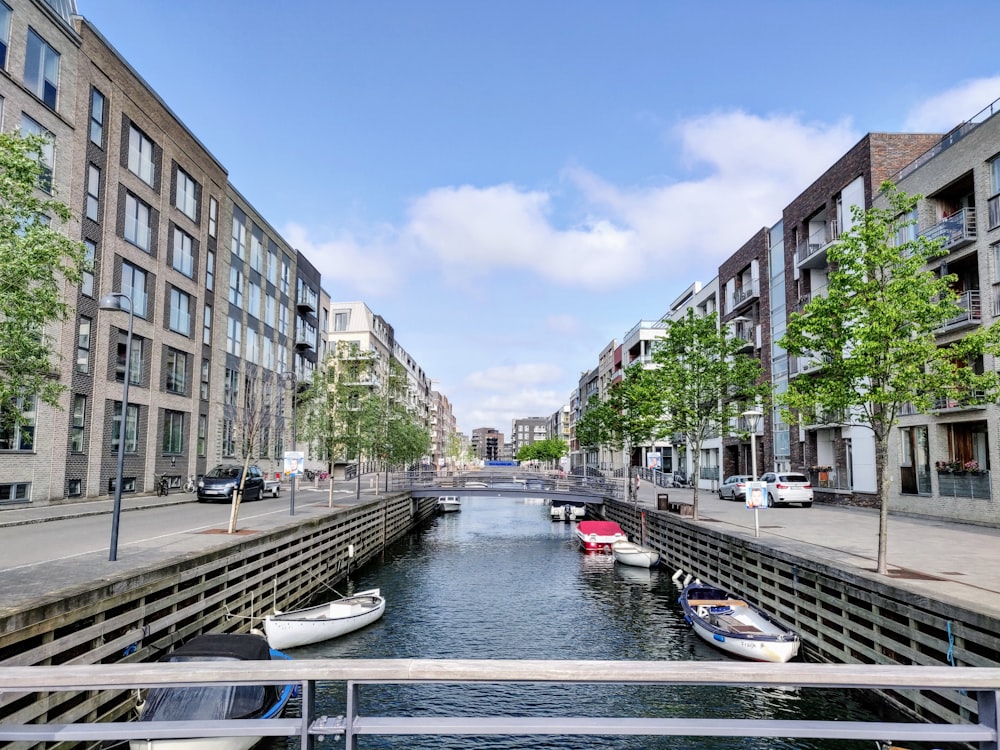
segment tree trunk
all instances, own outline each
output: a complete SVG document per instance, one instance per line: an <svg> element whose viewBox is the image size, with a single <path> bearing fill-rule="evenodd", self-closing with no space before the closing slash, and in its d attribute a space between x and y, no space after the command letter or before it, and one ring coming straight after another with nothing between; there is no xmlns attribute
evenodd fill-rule
<svg viewBox="0 0 1000 750"><path fill-rule="evenodd" d="M889 493L891 478L887 471L888 451L888 442L887 438L875 435L876 470L879 501L879 524L877 562L877 574L882 575L887 575L887 553Z"/></svg>
<svg viewBox="0 0 1000 750"><path fill-rule="evenodd" d="M692 473L690 480L691 485L693 489L692 510L692 517L694 521L699 519L698 501L699 499L699 483L698 479L700 474L700 458L701 442L697 441L692 447L693 452Z"/></svg>

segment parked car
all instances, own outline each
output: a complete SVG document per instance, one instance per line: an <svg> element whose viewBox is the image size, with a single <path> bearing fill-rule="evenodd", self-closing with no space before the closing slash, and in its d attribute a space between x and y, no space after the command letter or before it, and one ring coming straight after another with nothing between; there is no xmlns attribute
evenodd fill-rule
<svg viewBox="0 0 1000 750"><path fill-rule="evenodd" d="M718 492L720 499L727 500L733 500L742 502L746 502L746 497L747 483L754 480L751 475L734 475L726 478L719 488Z"/></svg>
<svg viewBox="0 0 1000 750"><path fill-rule="evenodd" d="M799 504L803 507L811 507L813 500L813 490L807 476L797 472L768 472L761 476L760 481L765 482L767 486L767 505L771 507L789 504Z"/></svg>
<svg viewBox="0 0 1000 750"><path fill-rule="evenodd" d="M244 466L237 464L219 464L214 467L198 480L197 496L198 502L231 502L233 493L240 484ZM249 466L243 492L242 501L250 501L262 499L264 495L264 476L260 468L256 466Z"/></svg>

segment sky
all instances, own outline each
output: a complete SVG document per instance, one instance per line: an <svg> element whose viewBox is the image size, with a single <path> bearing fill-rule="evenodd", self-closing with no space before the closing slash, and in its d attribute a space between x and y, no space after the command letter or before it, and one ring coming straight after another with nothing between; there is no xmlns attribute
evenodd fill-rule
<svg viewBox="0 0 1000 750"><path fill-rule="evenodd" d="M461 431L491 426L509 436L512 418L550 415L569 401L582 373L596 367L599 351L643 320L658 320L693 281L711 282L720 264L762 228L779 222L782 209L868 132L946 132L1000 98L1000 64L995 53L996 0L968 0L953 7L923 0L842 0L834 4L797 1L542 0L77 0L77 7L229 172L230 182L279 233L318 267L333 301L363 301L392 325L397 339L451 402Z"/></svg>

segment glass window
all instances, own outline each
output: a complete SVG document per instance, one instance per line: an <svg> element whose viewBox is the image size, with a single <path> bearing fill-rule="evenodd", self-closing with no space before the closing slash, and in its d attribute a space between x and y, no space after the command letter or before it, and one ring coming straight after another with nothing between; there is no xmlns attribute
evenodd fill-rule
<svg viewBox="0 0 1000 750"><path fill-rule="evenodd" d="M145 251L149 253L151 236L150 219L150 207L131 194L127 192L125 210L125 227L124 238Z"/></svg>
<svg viewBox="0 0 1000 750"><path fill-rule="evenodd" d="M92 88L91 93L91 101L90 140L99 147L103 147L103 137L105 114L105 108L106 100L104 95L97 88Z"/></svg>
<svg viewBox="0 0 1000 750"><path fill-rule="evenodd" d="M173 268L189 278L193 278L194 270L194 261L193 238L185 232L176 227L174 229L173 253L172 262Z"/></svg>
<svg viewBox="0 0 1000 750"><path fill-rule="evenodd" d="M187 368L188 358L186 353L171 348L167 350L165 365L166 376L165 387L168 392L180 394L185 394L187 390Z"/></svg>
<svg viewBox="0 0 1000 750"><path fill-rule="evenodd" d="M239 388L239 373L234 369L230 368L226 368L224 388L224 405L233 406L237 405Z"/></svg>
<svg viewBox="0 0 1000 750"><path fill-rule="evenodd" d="M248 287L248 294L246 311L255 318L260 319L261 313L261 288L257 283L251 280Z"/></svg>
<svg viewBox="0 0 1000 750"><path fill-rule="evenodd" d="M75 394L73 399L70 448L71 452L80 453L84 451L84 442L87 399L85 395Z"/></svg>
<svg viewBox="0 0 1000 750"><path fill-rule="evenodd" d="M215 262L215 253L212 251L208 251L206 255L206 280L205 285L207 290L211 291L214 290Z"/></svg>
<svg viewBox="0 0 1000 750"><path fill-rule="evenodd" d="M230 285L228 298L230 303L242 308L243 300L243 273L237 268L231 265L230 272Z"/></svg>
<svg viewBox="0 0 1000 750"><path fill-rule="evenodd" d="M32 29L28 28L28 34L25 62L24 85L50 108L55 111L57 98L59 71L60 55Z"/></svg>
<svg viewBox="0 0 1000 750"><path fill-rule="evenodd" d="M202 457L206 456L207 440L207 415L198 415L198 421L197 444L197 456Z"/></svg>
<svg viewBox="0 0 1000 750"><path fill-rule="evenodd" d="M245 260L246 253L247 233L247 229L246 225L247 219L246 215L238 206L234 206L233 211L231 249L232 253L237 256L240 260Z"/></svg>
<svg viewBox="0 0 1000 750"><path fill-rule="evenodd" d="M100 190L101 170L96 166L92 164L88 167L87 195L86 202L86 217L96 222L99 222L99 204Z"/></svg>
<svg viewBox="0 0 1000 750"><path fill-rule="evenodd" d="M226 351L237 356L241 356L242 332L242 325L240 320L229 316L227 331L227 346Z"/></svg>
<svg viewBox="0 0 1000 750"><path fill-rule="evenodd" d="M128 169L149 185L154 185L154 152L153 142L141 131L131 124L129 136Z"/></svg>
<svg viewBox="0 0 1000 750"><path fill-rule="evenodd" d="M91 319L87 317L81 317L78 326L76 369L77 372L86 374L90 372L91 330Z"/></svg>
<svg viewBox="0 0 1000 750"><path fill-rule="evenodd" d="M253 364L260 364L259 334L255 331L247 329L246 340L247 344L246 349L246 359Z"/></svg>
<svg viewBox="0 0 1000 750"><path fill-rule="evenodd" d="M146 273L137 267L125 261L122 261L122 293L128 296L131 300L134 314L140 317L146 318L147 295Z"/></svg>
<svg viewBox="0 0 1000 750"><path fill-rule="evenodd" d="M209 210L208 233L210 237L217 238L218 210L218 202L214 197L210 199L209 206Z"/></svg>
<svg viewBox="0 0 1000 750"><path fill-rule="evenodd" d="M234 424L233 420L225 419L223 423L222 448L223 457L234 457L236 444Z"/></svg>
<svg viewBox="0 0 1000 750"><path fill-rule="evenodd" d="M200 398L203 400L208 400L209 396L210 372L210 360L203 357L201 367L200 390Z"/></svg>
<svg viewBox="0 0 1000 750"><path fill-rule="evenodd" d="M30 500L30 490L31 484L24 482L18 482L16 483L6 483L0 484L0 502L25 502Z"/></svg>
<svg viewBox="0 0 1000 750"><path fill-rule="evenodd" d="M277 247L273 242L269 240L268 247L267 267L266 272L267 280L273 285L277 285L278 267L278 251Z"/></svg>
<svg viewBox="0 0 1000 750"><path fill-rule="evenodd" d="M178 167L177 174L177 179L175 203L176 207L194 221L197 215L196 202L197 183L185 172Z"/></svg>
<svg viewBox="0 0 1000 750"><path fill-rule="evenodd" d="M84 264L82 272L81 285L81 293L86 296L94 297L94 264L96 256L96 243L88 239L84 240L85 249Z"/></svg>
<svg viewBox="0 0 1000 750"><path fill-rule="evenodd" d="M288 335L288 309L282 305L279 309L278 332L283 335Z"/></svg>
<svg viewBox="0 0 1000 750"><path fill-rule="evenodd" d="M170 316L169 325L170 329L178 333L188 336L191 334L191 319L190 304L191 300L190 295L176 288L171 288L170 299Z"/></svg>
<svg viewBox="0 0 1000 750"><path fill-rule="evenodd" d="M274 347L274 343L270 338L264 337L263 340L263 364L266 369L270 370L274 370L275 366Z"/></svg>
<svg viewBox="0 0 1000 750"><path fill-rule="evenodd" d="M281 277L281 281L280 288L281 292L287 295L290 289L290 270L291 260L286 256L282 254Z"/></svg>
<svg viewBox="0 0 1000 750"><path fill-rule="evenodd" d="M334 314L334 332L344 332L349 330L350 322L350 312L338 312Z"/></svg>
<svg viewBox="0 0 1000 750"><path fill-rule="evenodd" d="M133 336L132 342L131 359L129 370L130 383L136 385L141 384L143 358L144 340L138 337ZM116 366L116 380L120 382L124 380L125 362L127 343L127 335L125 331L120 331L117 349Z"/></svg>
<svg viewBox="0 0 1000 750"><path fill-rule="evenodd" d="M203 332L203 344L207 345L211 345L212 314L212 307L206 304L204 307Z"/></svg>
<svg viewBox="0 0 1000 750"><path fill-rule="evenodd" d="M48 193L52 192L54 156L54 135L26 114L22 113L21 124L21 132L25 135L39 135L45 137L47 141L42 148L40 161L42 169L39 178L39 188Z"/></svg>
<svg viewBox="0 0 1000 750"><path fill-rule="evenodd" d="M250 257L250 264L251 268L259 273L263 273L263 230L254 224L251 234Z"/></svg>
<svg viewBox="0 0 1000 750"><path fill-rule="evenodd" d="M36 419L35 406L35 399L32 397L26 400L22 398L17 400L17 408L20 412L20 418L19 423L15 423L13 418L0 420L3 425L0 429L0 451L32 451Z"/></svg>
<svg viewBox="0 0 1000 750"><path fill-rule="evenodd" d="M125 453L135 453L138 449L138 435L139 405L129 403L125 425ZM121 401L116 401L113 408L112 435L110 446L113 453L118 452L121 429L121 419L122 405ZM125 486L123 482L123 490Z"/></svg>
<svg viewBox="0 0 1000 750"><path fill-rule="evenodd" d="M72 497L78 497L82 495L82 480L77 478L78 479L67 479L67 496Z"/></svg>
<svg viewBox="0 0 1000 750"><path fill-rule="evenodd" d="M276 300L271 294L266 294L265 299L265 313L264 322L273 329L276 325L276 311L277 309Z"/></svg>
<svg viewBox="0 0 1000 750"><path fill-rule="evenodd" d="M184 420L185 414L181 412L169 410L164 410L164 416L163 439L163 454L181 454L183 450Z"/></svg>
<svg viewBox="0 0 1000 750"><path fill-rule="evenodd" d="M6 4L0 2L0 69L6 69L7 65L7 56L9 41L11 10Z"/></svg>

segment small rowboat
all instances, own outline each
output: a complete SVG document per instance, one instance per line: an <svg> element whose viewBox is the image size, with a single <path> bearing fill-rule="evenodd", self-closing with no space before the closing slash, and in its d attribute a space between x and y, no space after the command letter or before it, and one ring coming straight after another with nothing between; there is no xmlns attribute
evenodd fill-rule
<svg viewBox="0 0 1000 750"><path fill-rule="evenodd" d="M660 557L659 552L650 547L627 541L617 541L612 546L612 553L616 562L626 565L637 567L652 568L658 564Z"/></svg>
<svg viewBox="0 0 1000 750"><path fill-rule="evenodd" d="M687 621L698 636L715 647L730 654L752 660L767 662L787 662L798 653L800 642L798 635L779 623L761 610L738 597L721 589L694 580L684 587L680 600Z"/></svg>
<svg viewBox="0 0 1000 750"><path fill-rule="evenodd" d="M268 642L272 648L281 649L297 647L331 639L354 631L373 623L383 615L386 603L377 588L316 606L288 612L277 612L264 618L264 629Z"/></svg>

